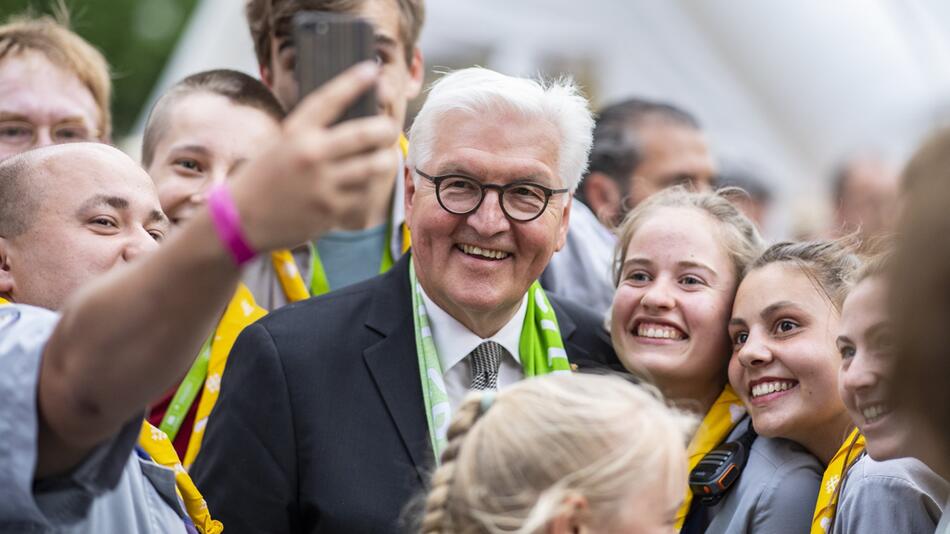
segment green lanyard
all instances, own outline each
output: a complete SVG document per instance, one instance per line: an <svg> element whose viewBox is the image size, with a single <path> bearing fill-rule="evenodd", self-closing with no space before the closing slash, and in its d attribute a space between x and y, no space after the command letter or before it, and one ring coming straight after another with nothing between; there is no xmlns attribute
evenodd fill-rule
<svg viewBox="0 0 950 534"><path fill-rule="evenodd" d="M310 288L311 296L317 296L327 293L331 290L316 244L311 242L309 246L311 253L311 272ZM387 225L387 237L384 241L384 244L379 271L380 274L387 272L392 266L394 262L389 242L391 237L391 225Z"/></svg>
<svg viewBox="0 0 950 534"><path fill-rule="evenodd" d="M204 343L196 359L173 397L159 426L160 430L166 433L170 441L174 441L188 412L204 383L208 372L208 366L210 358L212 339L215 333L212 333Z"/></svg>
<svg viewBox="0 0 950 534"><path fill-rule="evenodd" d="M451 417L451 411L440 362L433 338L430 324L413 265L410 261L410 278L416 346L423 396L431 445L435 454L436 462L440 462L441 454L447 444L447 433ZM525 378L552 373L571 373L571 368L558 327L556 316L539 282L535 281L529 288L527 307L519 343L519 353Z"/></svg>

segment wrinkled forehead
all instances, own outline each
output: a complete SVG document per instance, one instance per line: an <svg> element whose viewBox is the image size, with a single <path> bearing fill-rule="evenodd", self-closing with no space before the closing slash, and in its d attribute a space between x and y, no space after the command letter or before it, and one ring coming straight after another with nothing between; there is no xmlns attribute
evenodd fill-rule
<svg viewBox="0 0 950 534"><path fill-rule="evenodd" d="M18 119L40 124L54 124L68 120L80 121L97 130L101 129L99 109L92 93L76 74L52 62L41 52L29 50L5 56L0 62L0 120Z"/></svg>
<svg viewBox="0 0 950 534"><path fill-rule="evenodd" d="M125 198L130 207L147 211L160 207L154 184L147 173L137 165L127 156L116 149L103 144L89 143L75 143L41 148L26 154L36 153L34 157L27 160L32 168L30 172L31 185L41 197L44 205L53 210L65 210L76 209L90 198L98 196Z"/></svg>

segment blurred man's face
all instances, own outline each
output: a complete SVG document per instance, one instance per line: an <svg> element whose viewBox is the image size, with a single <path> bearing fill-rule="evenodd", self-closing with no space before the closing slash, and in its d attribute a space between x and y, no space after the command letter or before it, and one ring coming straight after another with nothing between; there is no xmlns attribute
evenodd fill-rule
<svg viewBox="0 0 950 534"><path fill-rule="evenodd" d="M9 56L0 62L0 159L35 147L72 142L101 140L100 113L92 94L76 75L55 65L39 52L27 51Z"/></svg>
<svg viewBox="0 0 950 534"><path fill-rule="evenodd" d="M106 145L80 144L54 149L63 151L41 158L36 176L31 178L30 185L39 197L40 210L32 216L29 228L18 236L0 239L0 294L11 301L55 309L59 308L72 293L96 277L155 248L167 232L168 222L161 210L155 188L149 176L129 158L117 150Z"/></svg>
<svg viewBox="0 0 950 534"><path fill-rule="evenodd" d="M839 232L844 235L858 231L864 239L885 234L893 229L897 217L899 179L899 175L882 162L873 160L855 162L851 167L845 184L837 214Z"/></svg>
<svg viewBox="0 0 950 534"><path fill-rule="evenodd" d="M637 132L644 152L643 160L630 178L627 205L631 209L652 195L671 186L684 185L692 190L704 192L713 190L716 171L715 163L704 136L700 130L680 125L657 121L643 125Z"/></svg>
<svg viewBox="0 0 950 534"><path fill-rule="evenodd" d="M381 76L378 83L377 97L379 113L392 117L402 126L405 122L407 102L419 94L423 78L423 66L421 54L416 48L411 61L407 63L405 51L406 44L401 39L399 29L400 12L396 0L368 0L353 14L369 21L374 27L376 39L376 56L381 68ZM298 101L299 93L294 73L296 56L288 24L286 29L279 29L271 39L271 52L270 69L262 69L262 76L285 108L289 109Z"/></svg>

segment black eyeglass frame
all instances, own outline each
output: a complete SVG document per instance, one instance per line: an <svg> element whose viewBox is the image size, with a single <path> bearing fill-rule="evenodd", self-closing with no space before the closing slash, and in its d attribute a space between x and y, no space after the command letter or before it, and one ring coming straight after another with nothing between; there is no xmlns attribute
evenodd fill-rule
<svg viewBox="0 0 950 534"><path fill-rule="evenodd" d="M494 184L484 184L471 177L458 174L450 174L438 176L431 176L414 167L415 172L433 183L435 187L437 201L444 210L455 215L466 215L477 211L485 199L485 190L497 190L499 197L499 205L507 218L519 222L529 222L535 220L543 214L549 204L552 195L570 192L568 188L554 189L532 182L519 182L502 185ZM477 184L480 189L480 196L478 202L469 210L461 212L451 210L444 204L441 197L440 186L443 181L449 178L463 178ZM516 187L527 186L536 187L544 193L544 204L537 214L527 219L522 219L512 216L505 207L504 198L505 192Z"/></svg>

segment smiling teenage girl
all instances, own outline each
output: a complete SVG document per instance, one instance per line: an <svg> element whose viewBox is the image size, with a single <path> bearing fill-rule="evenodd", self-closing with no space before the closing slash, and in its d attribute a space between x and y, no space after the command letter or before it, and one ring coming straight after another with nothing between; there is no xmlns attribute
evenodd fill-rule
<svg viewBox="0 0 950 534"><path fill-rule="evenodd" d="M681 188L673 188L657 194L633 210L621 227L617 263L618 286L613 302L611 326L614 348L627 369L652 381L670 400L704 417L701 426L689 445L689 462L691 470L709 452L727 441L752 440L751 454L739 480L718 505L708 506L692 499L691 493L677 516L677 528L683 527L683 532L789 532L805 530L820 478L820 468L815 460L798 446L784 440L755 439L741 402L727 382L726 369L730 353L727 324L739 276L761 250L761 239L751 222L739 213L726 197L730 192L715 194L690 193Z"/></svg>

